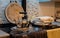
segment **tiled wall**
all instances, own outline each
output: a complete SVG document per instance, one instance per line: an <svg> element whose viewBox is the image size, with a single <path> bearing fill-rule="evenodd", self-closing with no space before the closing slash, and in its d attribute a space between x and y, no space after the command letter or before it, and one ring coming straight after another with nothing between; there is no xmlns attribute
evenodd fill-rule
<svg viewBox="0 0 60 38"><path fill-rule="evenodd" d="M40 8L39 1L40 0L27 0L27 8L28 20L30 20L34 18L39 16L40 9L39 6Z"/></svg>
<svg viewBox="0 0 60 38"><path fill-rule="evenodd" d="M4 11L6 7L9 3L10 0L0 0L0 23L6 23L7 21L5 17L5 12Z"/></svg>

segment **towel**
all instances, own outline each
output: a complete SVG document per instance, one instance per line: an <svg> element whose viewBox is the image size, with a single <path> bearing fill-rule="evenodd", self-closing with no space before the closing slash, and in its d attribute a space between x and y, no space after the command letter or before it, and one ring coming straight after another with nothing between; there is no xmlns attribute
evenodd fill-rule
<svg viewBox="0 0 60 38"><path fill-rule="evenodd" d="M50 38L60 38L60 28L56 28L56 29L47 30L47 37Z"/></svg>

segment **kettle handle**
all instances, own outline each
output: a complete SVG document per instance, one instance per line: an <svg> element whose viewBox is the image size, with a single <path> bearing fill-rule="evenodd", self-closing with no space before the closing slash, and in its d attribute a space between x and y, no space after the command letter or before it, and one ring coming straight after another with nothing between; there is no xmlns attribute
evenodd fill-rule
<svg viewBox="0 0 60 38"><path fill-rule="evenodd" d="M10 0L10 3L14 2L17 3L17 1L15 0L16 1L12 1Z"/></svg>

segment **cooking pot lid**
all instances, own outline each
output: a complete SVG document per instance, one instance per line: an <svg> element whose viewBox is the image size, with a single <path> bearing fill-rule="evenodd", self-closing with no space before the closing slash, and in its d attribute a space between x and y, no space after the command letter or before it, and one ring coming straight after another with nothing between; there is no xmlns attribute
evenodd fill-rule
<svg viewBox="0 0 60 38"><path fill-rule="evenodd" d="M22 9L22 5L21 7L18 3L12 2L14 3L10 3L7 7L5 11L6 18L7 18L9 22L14 23L15 23L21 19L23 19L21 18L25 15L21 14L20 13L20 12L24 12L23 7Z"/></svg>

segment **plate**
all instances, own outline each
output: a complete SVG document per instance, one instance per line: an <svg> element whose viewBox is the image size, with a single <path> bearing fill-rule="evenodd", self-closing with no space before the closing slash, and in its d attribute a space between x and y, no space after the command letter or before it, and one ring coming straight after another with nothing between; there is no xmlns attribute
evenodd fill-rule
<svg viewBox="0 0 60 38"><path fill-rule="evenodd" d="M23 7L17 3L13 2L11 3L10 3L7 7L5 11L6 19L7 17L8 21L15 24L17 22L21 19L23 18L21 17L25 17L24 16L23 14L20 14L20 12L24 12Z"/></svg>

